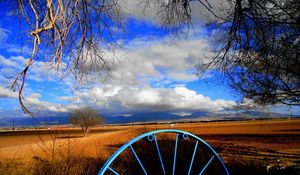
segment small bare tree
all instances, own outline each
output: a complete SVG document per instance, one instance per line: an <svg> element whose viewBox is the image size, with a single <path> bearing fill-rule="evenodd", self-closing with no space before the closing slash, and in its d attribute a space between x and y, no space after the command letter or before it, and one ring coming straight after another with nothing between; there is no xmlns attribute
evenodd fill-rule
<svg viewBox="0 0 300 175"><path fill-rule="evenodd" d="M76 109L72 111L71 111L69 119L71 124L78 126L80 126L83 132L85 137L89 132L93 126L104 123L104 119L100 113L96 110L90 107L81 107L83 108Z"/></svg>

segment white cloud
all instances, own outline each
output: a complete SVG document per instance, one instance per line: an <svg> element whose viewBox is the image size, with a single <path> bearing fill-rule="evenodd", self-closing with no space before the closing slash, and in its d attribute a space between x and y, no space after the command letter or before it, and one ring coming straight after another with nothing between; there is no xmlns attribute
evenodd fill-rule
<svg viewBox="0 0 300 175"><path fill-rule="evenodd" d="M9 59L7 59L1 55L0 56L0 65L10 67L18 67L18 63L13 61Z"/></svg>
<svg viewBox="0 0 300 175"><path fill-rule="evenodd" d="M130 42L124 50L119 50L112 58L120 58L114 63L114 67L111 73L112 78L107 80L105 83L116 85L148 85L150 82L155 83L159 83L155 86L160 86L169 82L178 81L186 83L198 79L198 77L193 73L196 72L196 65L200 62L209 62L208 56L211 49L207 40L197 38L185 40L185 39L173 41L168 41L167 39L155 38L151 41L143 38L137 39Z"/></svg>
<svg viewBox="0 0 300 175"><path fill-rule="evenodd" d="M170 114L178 115L183 117L191 115L193 113L187 112L174 112L176 113L172 113Z"/></svg>
<svg viewBox="0 0 300 175"><path fill-rule="evenodd" d="M68 112L68 110L66 106L61 104L51 103L47 101L44 101L39 98L41 98L41 94L37 93L33 93L24 98L24 102L25 106L27 106L29 110L33 110L33 112L40 111L60 112Z"/></svg>
<svg viewBox="0 0 300 175"><path fill-rule="evenodd" d="M118 85L122 86L126 85L130 85L134 86L139 85L147 85L151 82L154 83L158 83L157 86L162 86L166 84L166 82L178 81L187 82L195 80L199 78L191 72L195 72L195 66L199 63L199 59L203 62L207 61L205 53L209 52L210 48L208 41L204 39L184 39L171 42L161 38L152 38L151 42L148 38L137 38L128 43L125 48L120 50L106 57L107 61L113 62L113 68L108 77L103 78L100 74L94 74L91 79L86 79L88 84L100 81L105 84ZM30 67L26 78L38 82L45 82L43 81L53 82L58 81L63 75L66 83L72 87L74 76L69 72L65 72L61 69L66 68L64 63L59 70L53 68L51 63L37 60ZM0 61L1 65L0 70L2 77L0 74L0 79L3 79L2 75L10 76L14 75L24 68L28 60L21 56L10 57L6 58L0 55Z"/></svg>
<svg viewBox="0 0 300 175"><path fill-rule="evenodd" d="M34 64L31 65L28 70L27 74L26 79L33 80L38 82L42 82L46 81L50 82L57 81L62 76L64 72L62 71L65 65L63 63L60 68L61 69L56 69L50 62L38 61L34 61ZM0 56L0 65L1 65L0 69L0 73L1 73L0 77L11 77L15 76L23 69L24 69L28 61L28 59L23 57L24 56L13 56L6 58L1 55Z"/></svg>
<svg viewBox="0 0 300 175"><path fill-rule="evenodd" d="M117 117L116 116L129 117L130 117L134 114L115 114L111 116Z"/></svg>
<svg viewBox="0 0 300 175"><path fill-rule="evenodd" d="M4 88L0 86L0 98L18 98L18 93L11 90L12 89Z"/></svg>
<svg viewBox="0 0 300 175"><path fill-rule="evenodd" d="M11 45L7 45L8 47L7 46L7 51L13 53L25 55L30 55L32 53L32 49L26 46L18 47L20 46Z"/></svg>
<svg viewBox="0 0 300 175"><path fill-rule="evenodd" d="M46 111L57 112L67 112L68 110L65 106L60 104L50 103L51 102L41 100L41 94L37 93L31 93L31 94L25 97L24 97L23 101L26 107L27 105L29 109L34 109L33 113L34 112L40 110ZM0 86L0 98L9 99L16 99L17 101L18 96L18 92L15 92L10 89L6 88Z"/></svg>
<svg viewBox="0 0 300 175"><path fill-rule="evenodd" d="M97 87L83 93L77 92L77 96L78 96L82 99L89 99L83 103L86 105L92 105L100 107L103 110L108 110L108 108L111 112L118 111L125 111L130 112L147 110L154 111L180 111L186 113L194 111L204 111L213 112L220 111L226 109L230 109L237 104L233 101L225 100L221 99L213 100L207 97L192 90L187 89L186 87L164 88L142 87L137 88L135 87L105 87L101 88ZM77 98L64 98L74 102Z"/></svg>
<svg viewBox="0 0 300 175"><path fill-rule="evenodd" d="M218 20L215 15L219 16L220 17L224 17L225 14L235 6L232 3L225 0L211 0L209 1L201 1L203 4L197 1L191 1L190 3L192 20L194 24L205 23L205 22ZM140 20L144 20L148 22L152 22L152 23L157 25L161 25L161 21L162 17L160 13L159 14L159 9L156 4L155 6L155 1L148 1L150 3L144 3L147 1L142 0L121 0L118 2L124 11L126 13L130 16L135 18L136 19ZM209 12L209 10L205 7L211 7Z"/></svg>
<svg viewBox="0 0 300 175"><path fill-rule="evenodd" d="M139 20L146 20L149 22L151 22L158 23L159 21L158 17L156 16L157 12L157 10L149 0L150 4L149 3L148 8L144 8L145 4L145 1L141 0L129 0L131 1L125 0L121 0L118 2L124 12L130 16L134 17Z"/></svg>
<svg viewBox="0 0 300 175"><path fill-rule="evenodd" d="M1 49L5 49L7 52L19 54L25 55L29 55L31 52L33 50L26 46L23 46L12 44L9 43L8 38L11 36L9 36L12 32L11 30L4 28L0 27L0 47Z"/></svg>
<svg viewBox="0 0 300 175"><path fill-rule="evenodd" d="M219 99L213 100L206 96L198 93L185 87L186 83L196 80L198 77L193 74L195 67L200 61L205 62L209 61L206 55L211 50L208 41L203 38L193 38L174 40L171 42L164 38L137 38L128 43L124 49L116 51L113 55L109 55L105 58L114 63L111 73L111 77L106 77L105 81L95 72L95 76L85 82L85 85L93 85L92 88L85 88L74 90L69 89L73 83L74 76L59 70L51 69L49 62L39 61L35 61L28 71L27 79L45 84L47 80L49 83L56 82L60 74L66 74L65 81L68 86L66 90L72 95L57 96L57 100L70 102L72 105L64 105L50 102L45 100L41 100L44 92L39 91L39 93L33 92L26 94L25 99L25 103L37 110L47 110L55 112L66 112L71 109L81 105L88 105L101 108L102 110L117 111L128 113L140 110L164 111L172 111L183 115L191 112L200 110L212 112L224 110L233 106L236 102ZM27 59L21 56L6 58L2 56L0 58L1 63L0 72L7 74L13 72L17 72L26 65ZM9 94L10 98L15 97L14 94ZM175 81L178 85L172 85ZM200 34L202 29L198 29Z"/></svg>
<svg viewBox="0 0 300 175"><path fill-rule="evenodd" d="M254 101L248 98L243 98L242 102L240 103L238 107L247 109L248 107L249 109L259 107L258 105L254 103Z"/></svg>
<svg viewBox="0 0 300 175"><path fill-rule="evenodd" d="M4 42L8 37L8 35L10 32L8 29L2 28L0 26L0 42Z"/></svg>

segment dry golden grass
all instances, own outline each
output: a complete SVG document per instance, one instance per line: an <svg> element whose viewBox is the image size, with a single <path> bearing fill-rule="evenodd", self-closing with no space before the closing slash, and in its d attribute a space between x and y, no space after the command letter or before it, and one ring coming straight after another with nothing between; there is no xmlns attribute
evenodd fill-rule
<svg viewBox="0 0 300 175"><path fill-rule="evenodd" d="M134 137L148 130L163 129L178 129L187 131L195 134L201 137L214 147L226 162L235 161L245 162L254 160L257 162L260 160L266 164L278 164L278 160L283 165L293 166L299 164L300 154L300 119L294 119L290 120L264 120L242 121L218 122L170 124L145 125L123 126L107 126L94 128L88 137L83 137L77 128L63 128L57 129L53 128L50 132L45 129L25 131L19 131L12 133L0 132L0 159L2 163L0 168L9 170L8 166L17 167L21 167L28 172L33 172L32 167L28 167L29 164L45 162L43 164L39 164L38 167L53 166L61 165L63 167L56 167L56 169L61 169L65 172L73 171L76 166L85 165L82 161L90 163L94 161L106 160L116 149ZM68 167L71 161L74 166ZM100 166L96 162L95 166Z"/></svg>

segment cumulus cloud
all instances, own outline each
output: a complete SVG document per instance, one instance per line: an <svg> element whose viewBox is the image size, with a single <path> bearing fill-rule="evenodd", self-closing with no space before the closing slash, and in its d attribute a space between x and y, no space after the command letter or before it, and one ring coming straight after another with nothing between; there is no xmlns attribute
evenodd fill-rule
<svg viewBox="0 0 300 175"><path fill-rule="evenodd" d="M109 77L104 77L101 81L105 80L104 84L121 85L143 85L152 82L162 85L162 80L165 84L167 82L178 81L187 82L195 80L199 77L192 73L195 72L195 67L199 62L199 60L206 63L210 49L209 42L205 39L196 38L187 40L183 39L171 42L164 38L146 38L137 38L129 42L124 49L117 50L114 54L108 55L106 57L107 61L114 63L111 71ZM37 82L42 82L46 81L51 82L57 81L62 76L68 74L61 70L53 69L50 63L38 60L29 68L27 79L36 81ZM3 76L10 77L19 72L27 63L28 59L22 56L18 56L4 57L0 55L0 73L1 71L0 79L3 79ZM93 81L99 82L99 79L92 79L95 78L103 77L96 74L87 84ZM68 83L72 82L72 74L69 76L64 76ZM64 68L65 64L61 67Z"/></svg>
<svg viewBox="0 0 300 175"><path fill-rule="evenodd" d="M77 92L76 98L64 98L64 100L68 100L74 102L76 101L78 96L82 99L90 99L84 104L95 105L102 108L102 110L107 110L108 108L111 112L116 111L125 111L129 112L144 111L146 110L151 111L181 111L182 114L195 111L204 111L213 112L230 109L237 104L233 101L220 99L214 100L208 97L198 93L185 87L164 88L142 87L138 88L134 87L107 87L101 88L97 87L85 92Z"/></svg>
<svg viewBox="0 0 300 175"><path fill-rule="evenodd" d="M18 96L18 94L17 93L12 91L11 89L5 88L0 86L0 98L17 98Z"/></svg>
<svg viewBox="0 0 300 175"><path fill-rule="evenodd" d="M211 49L207 40L203 39L196 39L184 40L184 39L171 42L166 39L157 38L150 41L143 38L132 40L125 49L117 52L114 56L120 58L115 63L114 67L111 72L112 78L107 81L106 83L117 85L143 85L151 83L159 83L160 84L175 81L185 82L185 83L196 80L198 78L195 74L196 70L196 65L200 62L208 62L210 57L210 51Z"/></svg>
<svg viewBox="0 0 300 175"><path fill-rule="evenodd" d="M62 68L63 70L64 64L62 65L60 69L55 69L49 62L39 61L35 61L30 67L28 72L27 79L32 80L39 82L50 81L57 81L59 78L63 73ZM11 77L16 76L16 75L20 70L24 69L28 61L28 59L22 56L15 56L5 57L1 55L0 56L0 77Z"/></svg>
<svg viewBox="0 0 300 175"><path fill-rule="evenodd" d="M139 20L145 20L157 23L158 21L159 23L159 19L156 14L157 14L158 11L157 10L152 3L148 4L148 8L144 8L146 4L145 5L145 1L139 0L129 0L131 1L125 0L121 0L118 2L124 12L130 16L131 16Z"/></svg>
<svg viewBox="0 0 300 175"><path fill-rule="evenodd" d="M211 21L215 21L220 19L215 16L223 17L226 13L226 11L228 11L235 6L229 3L232 3L225 0L212 0L208 1L201 1L202 3L198 1L191 1L190 3L192 20L194 24L205 23ZM155 1L147 1L150 2L146 4L144 0L120 0L118 3L122 8L124 12L138 20L144 20L148 22L152 22L152 23L157 25L161 25L161 22L162 16L158 16L160 15L159 10L155 4ZM209 10L206 8L210 6Z"/></svg>
<svg viewBox="0 0 300 175"><path fill-rule="evenodd" d="M93 78L86 80L86 85L93 84L92 88L86 88L71 90L73 75L66 76L65 82L70 84L66 90L69 95L57 96L57 100L63 103L52 103L45 100L41 100L45 92L32 92L25 96L25 103L38 110L46 110L56 112L66 112L71 108L75 108L82 105L87 105L96 107L102 110L111 112L118 111L125 113L140 111L169 111L180 114L183 116L198 110L213 112L231 108L235 105L235 102L221 99L215 100L187 88L185 84L199 78L192 72L195 72L195 66L200 62L209 62L210 46L205 38L180 39L170 42L167 38L159 38L137 38L129 42L123 50L118 50L112 55L108 55L106 58L114 63L110 73L111 77L106 77L105 81L97 76L96 71ZM50 64L41 60L37 60L30 68L27 79L42 83L46 81L50 83L56 82L59 74L65 73L60 70L51 69ZM0 76L19 71L20 67L25 66L27 59L21 56L9 57L0 56L1 67L0 68L1 75ZM16 94L11 94L6 98L16 98ZM70 105L62 105L66 102L70 103ZM9 94L3 91L3 94ZM200 33L202 29L198 29ZM175 81L177 85L174 85Z"/></svg>
<svg viewBox="0 0 300 175"><path fill-rule="evenodd" d="M52 103L48 101L41 100L41 94L37 93L33 93L28 96L25 97L24 102L26 106L28 106L29 109L33 110L33 112L40 111L60 112L67 112L69 111L68 106L61 104Z"/></svg>
<svg viewBox="0 0 300 175"><path fill-rule="evenodd" d="M0 65L8 67L17 67L18 66L18 62L17 64L16 62L5 58L1 55L0 56Z"/></svg>
<svg viewBox="0 0 300 175"><path fill-rule="evenodd" d="M29 108L33 107L35 111L37 110L41 110L55 112L67 112L68 110L65 106L60 104L50 103L51 102L41 100L41 94L37 93L31 93L31 94L25 97L24 100L25 106L26 104ZM12 89L1 87L0 85L0 98L11 99L17 99L18 97L18 93L11 90Z"/></svg>
<svg viewBox="0 0 300 175"><path fill-rule="evenodd" d="M175 113L170 113L172 114L184 117L187 116L191 115L193 113L187 112L173 112Z"/></svg>

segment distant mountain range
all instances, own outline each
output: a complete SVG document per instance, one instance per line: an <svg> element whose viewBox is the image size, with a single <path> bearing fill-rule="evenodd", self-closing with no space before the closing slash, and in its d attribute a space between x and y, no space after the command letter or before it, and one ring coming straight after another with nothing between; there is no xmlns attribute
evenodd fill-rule
<svg viewBox="0 0 300 175"><path fill-rule="evenodd" d="M247 119L264 118L275 118L292 117L300 117L300 115L290 115L278 113L271 112L265 113L267 112L253 111L242 111L244 112L228 113L210 113L209 116L213 118L228 119Z"/></svg>
<svg viewBox="0 0 300 175"><path fill-rule="evenodd" d="M300 115L288 115L277 113L267 113L256 111L231 112L217 113L211 113L200 111L190 113L182 113L160 112L143 112L131 114L123 114L118 115L112 114L104 116L106 124L126 124L131 123L154 122L165 122L188 121L202 121L225 120L241 120L252 119L261 118L259 119L268 118L278 118L291 117L296 118L300 117ZM64 113L56 116L46 117L41 116L37 117L38 121L29 117L16 118L0 117L0 127L7 127L11 128L14 124L15 127L36 127L41 125L40 121L45 122L50 124L50 125L56 122L61 125L65 125L70 124L68 118L68 114Z"/></svg>

